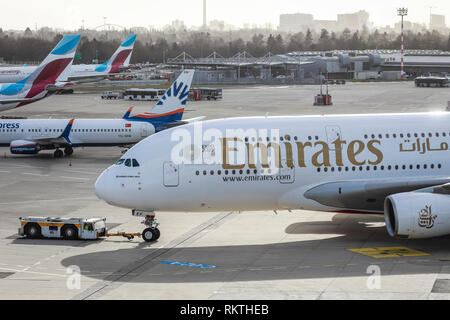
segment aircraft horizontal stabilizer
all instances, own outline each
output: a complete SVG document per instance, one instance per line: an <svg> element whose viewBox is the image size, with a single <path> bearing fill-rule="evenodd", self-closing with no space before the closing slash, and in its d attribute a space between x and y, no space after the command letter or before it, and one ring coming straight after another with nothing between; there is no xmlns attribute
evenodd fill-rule
<svg viewBox="0 0 450 320"><path fill-rule="evenodd" d="M162 130L166 129L180 126L200 121L206 118L204 115L203 117L193 118L194 119L183 120L175 122L167 123L163 124L158 127L158 130Z"/></svg>
<svg viewBox="0 0 450 320"><path fill-rule="evenodd" d="M206 117L207 116L203 116L199 117L185 120L183 121L187 123L192 123L201 121L205 119Z"/></svg>

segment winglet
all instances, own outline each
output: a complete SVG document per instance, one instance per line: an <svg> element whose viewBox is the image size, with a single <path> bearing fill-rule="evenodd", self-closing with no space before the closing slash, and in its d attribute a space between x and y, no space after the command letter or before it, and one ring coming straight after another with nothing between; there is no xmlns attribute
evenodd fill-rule
<svg viewBox="0 0 450 320"><path fill-rule="evenodd" d="M63 132L59 138L64 138L70 145L71 143L69 137L73 124L75 119L71 119Z"/></svg>
<svg viewBox="0 0 450 320"><path fill-rule="evenodd" d="M124 120L128 120L132 111L134 108L135 107L130 107L123 117Z"/></svg>

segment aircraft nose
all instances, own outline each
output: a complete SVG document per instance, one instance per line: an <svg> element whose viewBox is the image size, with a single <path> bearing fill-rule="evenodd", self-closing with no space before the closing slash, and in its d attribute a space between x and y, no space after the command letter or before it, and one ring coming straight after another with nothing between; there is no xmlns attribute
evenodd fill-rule
<svg viewBox="0 0 450 320"><path fill-rule="evenodd" d="M95 193L99 199L103 200L109 203L111 198L113 197L111 187L112 186L111 182L109 169L106 169L97 179L94 189L95 189Z"/></svg>

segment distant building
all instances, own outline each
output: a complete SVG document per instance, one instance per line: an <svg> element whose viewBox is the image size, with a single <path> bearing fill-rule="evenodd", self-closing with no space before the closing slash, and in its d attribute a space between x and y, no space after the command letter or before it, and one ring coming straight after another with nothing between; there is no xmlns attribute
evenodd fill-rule
<svg viewBox="0 0 450 320"><path fill-rule="evenodd" d="M427 28L426 24L416 23L409 21L404 21L404 30L407 31L416 32L414 33L421 32L427 30ZM399 22L395 24L394 27L395 32L400 33L401 31L401 22Z"/></svg>
<svg viewBox="0 0 450 320"><path fill-rule="evenodd" d="M337 24L339 29L342 30L346 28L347 28L353 31L360 30L362 30L364 26L368 27L369 25L369 13L363 10L355 13L347 14L338 14L337 19Z"/></svg>
<svg viewBox="0 0 450 320"><path fill-rule="evenodd" d="M175 31L179 31L186 30L187 28L184 22L185 21L177 20L179 19L172 21L171 26Z"/></svg>
<svg viewBox="0 0 450 320"><path fill-rule="evenodd" d="M337 21L333 20L314 20L313 23L313 27L312 29L316 30L320 30L325 29L329 31L335 31L339 29L338 26Z"/></svg>
<svg viewBox="0 0 450 320"><path fill-rule="evenodd" d="M313 20L314 18L312 14L295 13L297 14L284 14L280 15L280 23L279 30L285 32L294 33L298 32L303 31L309 28L312 28Z"/></svg>
<svg viewBox="0 0 450 320"><path fill-rule="evenodd" d="M314 20L313 15L301 13L291 14L284 14L280 15L280 22L279 31L293 33L307 30L308 28L314 30L319 31L322 29L326 29L330 31L341 31L347 28L353 31L361 30L365 27L363 26L370 27L369 18L369 13L365 11L359 11L355 13L345 14L340 14L337 16L337 20Z"/></svg>
<svg viewBox="0 0 450 320"><path fill-rule="evenodd" d="M447 29L444 15L431 14L430 17L430 30L444 31Z"/></svg>
<svg viewBox="0 0 450 320"><path fill-rule="evenodd" d="M222 31L225 30L225 22L220 20L213 20L209 22L209 29L212 30Z"/></svg>

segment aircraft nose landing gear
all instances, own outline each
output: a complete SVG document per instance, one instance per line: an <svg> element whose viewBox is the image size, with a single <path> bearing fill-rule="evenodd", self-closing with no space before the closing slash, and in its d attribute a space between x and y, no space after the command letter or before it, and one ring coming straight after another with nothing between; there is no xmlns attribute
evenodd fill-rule
<svg viewBox="0 0 450 320"><path fill-rule="evenodd" d="M148 227L142 233L142 238L147 242L153 242L157 241L160 237L161 234L159 228L158 230L159 223L157 223L155 217L155 213L153 212L145 212L137 210L133 210L133 216L137 216L140 217L145 216L145 220L141 223Z"/></svg>

